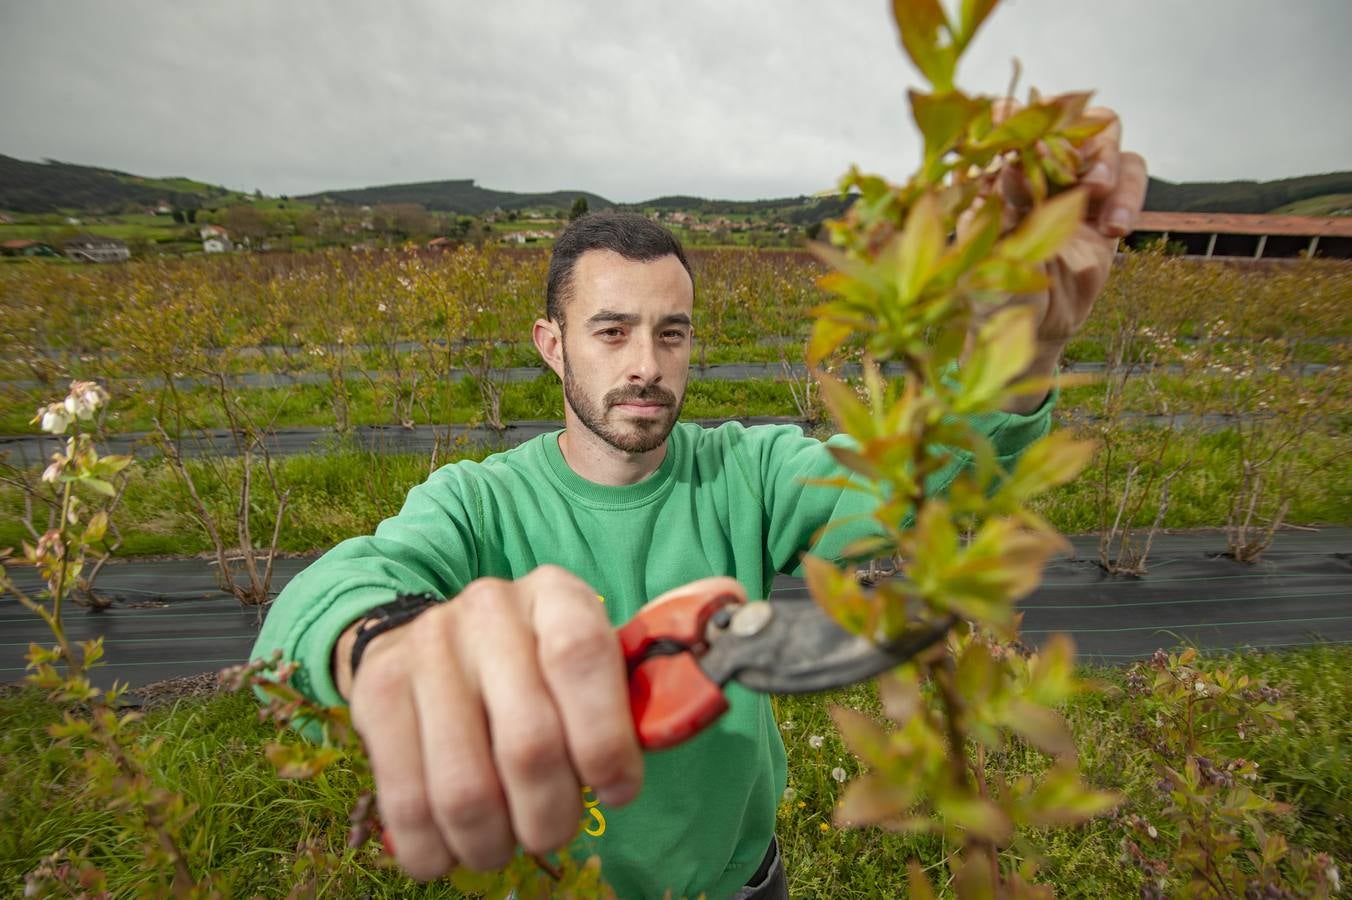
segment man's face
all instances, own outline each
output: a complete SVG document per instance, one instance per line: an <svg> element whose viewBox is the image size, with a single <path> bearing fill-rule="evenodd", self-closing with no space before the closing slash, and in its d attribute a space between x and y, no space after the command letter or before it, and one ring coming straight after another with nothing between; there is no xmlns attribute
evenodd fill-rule
<svg viewBox="0 0 1352 900"><path fill-rule="evenodd" d="M661 447L678 418L684 398L692 341L693 282L675 255L644 262L633 262L609 250L591 250L579 257L571 274L571 295L564 304L563 351L563 383L566 402L583 426L612 447L628 453L643 453Z"/></svg>

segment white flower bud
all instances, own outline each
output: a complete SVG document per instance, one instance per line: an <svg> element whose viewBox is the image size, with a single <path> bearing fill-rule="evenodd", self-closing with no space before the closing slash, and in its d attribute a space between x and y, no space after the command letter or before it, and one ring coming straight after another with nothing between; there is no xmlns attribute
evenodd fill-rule
<svg viewBox="0 0 1352 900"><path fill-rule="evenodd" d="M841 767L834 767L831 773L832 778L839 783L844 783L847 777L845 770Z"/></svg>
<svg viewBox="0 0 1352 900"><path fill-rule="evenodd" d="M41 430L51 434L64 434L72 420L71 416L61 404L52 404L41 413Z"/></svg>
<svg viewBox="0 0 1352 900"><path fill-rule="evenodd" d="M818 735L811 735L808 740L809 745L814 749L819 749L822 747L824 740L822 736Z"/></svg>

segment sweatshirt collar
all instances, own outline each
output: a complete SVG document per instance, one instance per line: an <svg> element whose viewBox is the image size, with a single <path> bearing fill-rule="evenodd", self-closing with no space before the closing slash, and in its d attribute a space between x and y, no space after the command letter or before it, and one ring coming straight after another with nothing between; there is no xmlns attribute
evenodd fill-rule
<svg viewBox="0 0 1352 900"><path fill-rule="evenodd" d="M644 479L631 485L615 486L598 484L580 476L569 467L559 446L559 438L563 431L557 431L543 436L543 448L549 471L558 485L565 491L587 506L613 509L640 506L657 496L671 481L682 446L680 423L676 424L668 437L667 451L662 462L656 470Z"/></svg>

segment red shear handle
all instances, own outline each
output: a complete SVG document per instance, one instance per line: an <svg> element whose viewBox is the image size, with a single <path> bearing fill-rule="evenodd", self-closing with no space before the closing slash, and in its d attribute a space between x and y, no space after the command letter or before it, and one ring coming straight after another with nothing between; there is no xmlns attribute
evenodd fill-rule
<svg viewBox="0 0 1352 900"><path fill-rule="evenodd" d="M721 688L702 671L697 660L705 649L705 633L710 619L720 608L746 602L745 591L735 579L723 576L698 580L653 599L617 632L629 667L631 711L641 745L646 749L669 748L693 736L725 712L728 705ZM659 643L670 646L655 648Z"/></svg>
<svg viewBox="0 0 1352 900"><path fill-rule="evenodd" d="M692 737L728 710L728 703L721 687L705 675L694 656L687 652L674 655L656 656L643 661L630 676L630 696L631 710L641 746L649 750L665 749L679 744Z"/></svg>

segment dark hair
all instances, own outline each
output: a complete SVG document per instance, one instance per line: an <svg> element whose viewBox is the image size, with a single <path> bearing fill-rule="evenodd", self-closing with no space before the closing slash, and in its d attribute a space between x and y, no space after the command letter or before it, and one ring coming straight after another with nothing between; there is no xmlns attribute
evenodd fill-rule
<svg viewBox="0 0 1352 900"><path fill-rule="evenodd" d="M693 280L693 273L680 243L672 233L660 225L637 213L610 211L600 211L582 216L572 222L558 238L553 248L547 278L546 318L563 323L563 307L571 295L571 277L576 262L586 251L602 249L614 251L630 261L645 262L672 255L679 260Z"/></svg>

